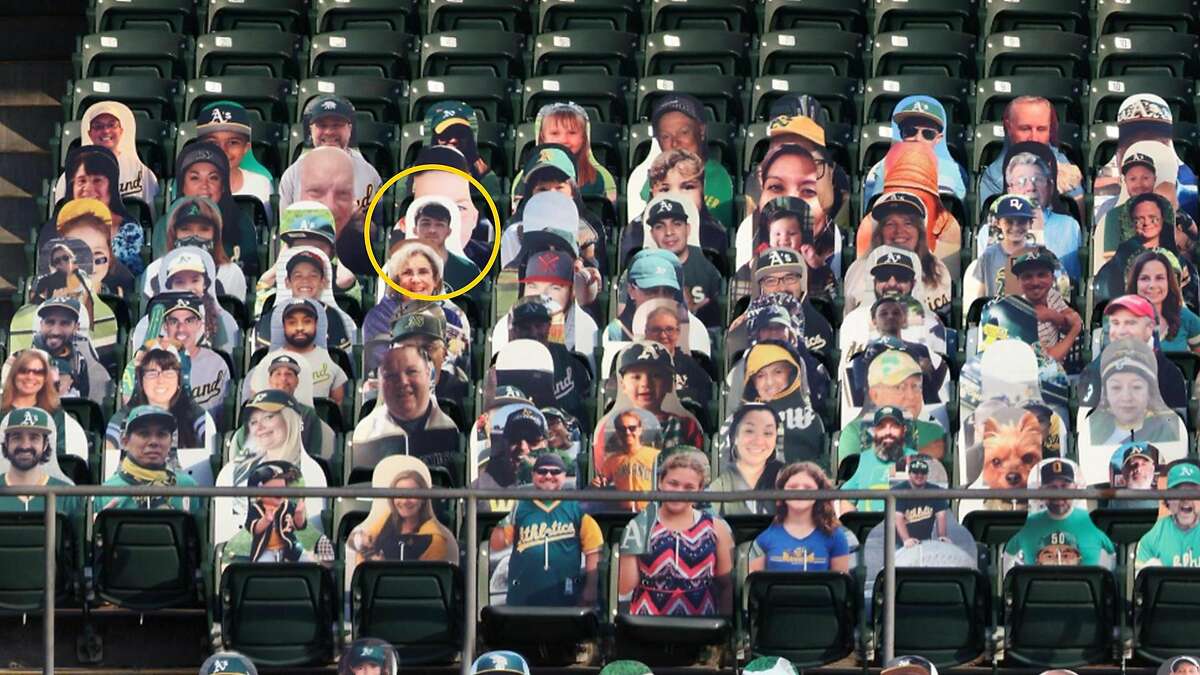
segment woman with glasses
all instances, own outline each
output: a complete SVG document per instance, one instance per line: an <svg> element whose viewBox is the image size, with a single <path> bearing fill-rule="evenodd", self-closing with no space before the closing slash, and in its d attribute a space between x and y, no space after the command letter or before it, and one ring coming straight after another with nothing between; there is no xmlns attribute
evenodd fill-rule
<svg viewBox="0 0 1200 675"><path fill-rule="evenodd" d="M1082 243L1081 229L1077 220L1070 215L1056 211L1060 198L1057 186L1058 166L1053 151L1045 144L1033 142L1023 142L1009 146L1004 171L1006 192L1021 195L1032 201L1035 207L1032 231L1035 237L1058 257L1067 273L1074 278L1080 278L1081 272L1078 250Z"/></svg>
<svg viewBox="0 0 1200 675"><path fill-rule="evenodd" d="M946 138L948 116L943 105L934 98L922 95L903 98L895 106L891 122L891 143L915 143L924 145L932 149L937 159L938 192L952 195L960 201L966 200L967 171L954 159L949 150ZM867 201L884 191L888 168L882 159L872 167L864 180L863 199Z"/></svg>
<svg viewBox="0 0 1200 675"><path fill-rule="evenodd" d="M128 396L125 407L110 420L106 433L106 441L111 451L121 448L121 430L128 411L143 405L151 405L170 411L175 418L177 427L173 448L180 450L206 448L215 435L215 423L192 398L189 386L190 359L175 348L164 343L153 342L135 357L126 372L132 371L133 388L131 392L121 391L122 396Z"/></svg>

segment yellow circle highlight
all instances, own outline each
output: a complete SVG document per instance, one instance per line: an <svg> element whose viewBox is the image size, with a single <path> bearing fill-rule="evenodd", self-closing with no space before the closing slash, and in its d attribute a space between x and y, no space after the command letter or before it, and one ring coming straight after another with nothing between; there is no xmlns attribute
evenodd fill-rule
<svg viewBox="0 0 1200 675"><path fill-rule="evenodd" d="M406 169L396 174L382 185L375 193L369 205L364 224L364 245L369 259L378 276L392 288L407 297L418 300L433 301L449 300L469 291L485 278L497 259L501 240L499 212L491 195L478 180L466 172L450 166L439 164L421 164ZM475 279L463 287L449 293L434 295L422 294L407 290L387 276L376 259L371 243L370 234L373 212L383 194L398 181L422 171L442 171L454 174L465 179L482 194L488 205L492 215L495 230L493 248L487 264Z"/></svg>

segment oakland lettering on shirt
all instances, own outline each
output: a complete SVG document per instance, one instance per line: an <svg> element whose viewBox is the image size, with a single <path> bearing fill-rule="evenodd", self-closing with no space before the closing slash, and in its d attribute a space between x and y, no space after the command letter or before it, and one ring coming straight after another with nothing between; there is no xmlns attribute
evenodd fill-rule
<svg viewBox="0 0 1200 675"><path fill-rule="evenodd" d="M327 361L321 363L320 367L313 370L313 381L314 385L321 383L332 378L333 375L330 369L329 362Z"/></svg>
<svg viewBox="0 0 1200 675"><path fill-rule="evenodd" d="M532 547L575 538L576 534L576 529L573 522L565 522L558 521L548 524L543 522L520 527L516 547L516 552L522 552Z"/></svg>
<svg viewBox="0 0 1200 675"><path fill-rule="evenodd" d="M216 396L220 395L224 385L224 372L218 374L217 380L199 386L191 387L192 399L198 403L202 403Z"/></svg>
<svg viewBox="0 0 1200 675"><path fill-rule="evenodd" d="M119 182L119 190L120 194L125 195L142 192L143 188L142 181L142 172L139 170L136 177L132 181Z"/></svg>
<svg viewBox="0 0 1200 675"><path fill-rule="evenodd" d="M637 480L650 481L653 473L652 467L633 461L627 461L619 464L614 473L614 478L623 478L631 476Z"/></svg>
<svg viewBox="0 0 1200 675"><path fill-rule="evenodd" d="M805 547L801 546L790 550L784 550L775 555L770 556L769 560L773 562L778 562L783 564L801 566L806 568L811 565L824 565L828 563L827 559L817 556L815 552L811 551Z"/></svg>
<svg viewBox="0 0 1200 675"><path fill-rule="evenodd" d="M904 511L905 520L910 524L917 523L932 518L934 514L933 507L926 505L909 508Z"/></svg>

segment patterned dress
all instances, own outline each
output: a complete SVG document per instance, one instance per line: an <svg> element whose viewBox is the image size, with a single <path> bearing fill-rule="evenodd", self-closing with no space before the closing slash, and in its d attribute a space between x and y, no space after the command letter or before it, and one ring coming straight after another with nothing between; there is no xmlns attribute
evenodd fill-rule
<svg viewBox="0 0 1200 675"><path fill-rule="evenodd" d="M637 554L639 582L632 595L630 613L636 615L693 616L710 616L718 613L713 584L717 563L717 535L713 518L710 514L700 512L700 516L692 526L685 530L675 531L669 529L656 519L651 527L644 551Z"/></svg>

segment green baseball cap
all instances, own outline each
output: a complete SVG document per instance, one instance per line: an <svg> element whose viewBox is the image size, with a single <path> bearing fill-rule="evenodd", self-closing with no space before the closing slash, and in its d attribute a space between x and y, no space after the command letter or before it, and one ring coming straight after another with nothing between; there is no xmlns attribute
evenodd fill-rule
<svg viewBox="0 0 1200 675"><path fill-rule="evenodd" d="M796 675L797 671L790 661L781 657L765 656L761 656L751 661L744 667L743 672L758 675Z"/></svg>
<svg viewBox="0 0 1200 675"><path fill-rule="evenodd" d="M677 290L681 290L676 270L678 259L673 253L660 249L644 249L635 255L629 269L629 281L640 289L646 289L660 287L667 287Z"/></svg>
<svg viewBox="0 0 1200 675"><path fill-rule="evenodd" d="M893 120L898 124L910 120L922 119L934 122L944 131L946 124L946 120L942 112L928 102L919 98L899 104L893 114Z"/></svg>
<svg viewBox="0 0 1200 675"><path fill-rule="evenodd" d="M333 243L336 235L334 218L330 209L320 202L312 201L302 201L290 204L281 214L279 233L283 241L287 242L304 237L319 237Z"/></svg>
<svg viewBox="0 0 1200 675"><path fill-rule="evenodd" d="M445 339L446 322L443 316L421 312L414 312L400 315L395 321L392 330L392 341L401 340L410 336L421 335L436 339Z"/></svg>
<svg viewBox="0 0 1200 675"><path fill-rule="evenodd" d="M272 389L266 389L255 394L255 396L245 403L244 409L256 409L268 412L277 412L285 408L295 408L296 402L294 398L282 390Z"/></svg>
<svg viewBox="0 0 1200 675"><path fill-rule="evenodd" d="M492 651L479 656L471 666L470 675L481 675L485 673L513 673L517 675L530 675L529 667L524 657L517 653L510 651Z"/></svg>
<svg viewBox="0 0 1200 675"><path fill-rule="evenodd" d="M24 407L14 409L5 417L3 425L6 432L11 430L22 429L29 429L42 431L48 433L55 431L55 427L48 413L39 407Z"/></svg>
<svg viewBox="0 0 1200 675"><path fill-rule="evenodd" d="M1013 273L1019 275L1028 270L1032 270L1038 267L1044 267L1052 272L1058 267L1058 259L1053 252L1043 246L1036 246L1016 258L1012 266Z"/></svg>
<svg viewBox="0 0 1200 675"><path fill-rule="evenodd" d="M152 422L158 422L167 426L173 431L177 428L177 422L173 414L164 408L152 405L135 406L128 414L123 425L123 434L130 434L136 426L140 426Z"/></svg>
<svg viewBox="0 0 1200 675"><path fill-rule="evenodd" d="M200 668L199 675L257 675L257 668L250 659L236 652L218 652L209 657Z"/></svg>
<svg viewBox="0 0 1200 675"><path fill-rule="evenodd" d="M898 422L903 425L906 419L903 409L896 406L882 406L875 411L873 418L873 424L877 425L887 419L891 419Z"/></svg>
<svg viewBox="0 0 1200 675"><path fill-rule="evenodd" d="M1171 467L1168 472L1167 481L1167 488L1170 489L1185 484L1200 485L1200 468L1189 462L1180 462Z"/></svg>
<svg viewBox="0 0 1200 675"><path fill-rule="evenodd" d="M526 163L524 174L527 181L536 173L543 169L552 168L562 173L570 180L576 180L576 170L570 155L560 147L548 146L540 146Z"/></svg>
<svg viewBox="0 0 1200 675"><path fill-rule="evenodd" d="M598 675L653 675L653 671L645 664L639 661L633 660L619 660L608 663L602 669Z"/></svg>

